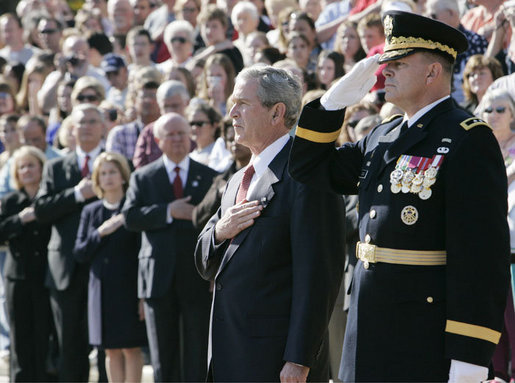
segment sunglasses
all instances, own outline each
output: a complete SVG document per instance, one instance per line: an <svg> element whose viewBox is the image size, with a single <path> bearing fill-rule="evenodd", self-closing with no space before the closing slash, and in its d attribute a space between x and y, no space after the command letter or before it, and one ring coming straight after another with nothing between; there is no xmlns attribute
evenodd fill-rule
<svg viewBox="0 0 515 383"><path fill-rule="evenodd" d="M211 122L207 121L192 121L188 123L192 126L196 126L201 127L205 125L205 124L209 124Z"/></svg>
<svg viewBox="0 0 515 383"><path fill-rule="evenodd" d="M40 33L43 34L52 34L57 32L59 30L55 29L44 29L46 30L41 30Z"/></svg>
<svg viewBox="0 0 515 383"><path fill-rule="evenodd" d="M361 120L352 120L354 121L349 121L347 125L352 128L355 128L359 122Z"/></svg>
<svg viewBox="0 0 515 383"><path fill-rule="evenodd" d="M506 109L506 107L498 107L494 109L492 107L487 107L489 108L485 108L484 112L488 114L494 113L492 112L495 110L498 114L502 114L505 113Z"/></svg>
<svg viewBox="0 0 515 383"><path fill-rule="evenodd" d="M98 101L98 97L95 95L78 95L77 98L78 101L81 102L85 101L92 102Z"/></svg>
<svg viewBox="0 0 515 383"><path fill-rule="evenodd" d="M180 42L178 43L185 44L187 41L187 39L183 37L174 37L171 39L171 43Z"/></svg>

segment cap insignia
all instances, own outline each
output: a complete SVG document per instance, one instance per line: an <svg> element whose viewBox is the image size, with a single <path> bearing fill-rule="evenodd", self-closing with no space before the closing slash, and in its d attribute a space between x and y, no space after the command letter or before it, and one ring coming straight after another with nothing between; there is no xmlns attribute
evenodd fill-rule
<svg viewBox="0 0 515 383"><path fill-rule="evenodd" d="M392 34L393 28L393 18L389 15L387 15L384 20L384 29L385 35L388 39Z"/></svg>

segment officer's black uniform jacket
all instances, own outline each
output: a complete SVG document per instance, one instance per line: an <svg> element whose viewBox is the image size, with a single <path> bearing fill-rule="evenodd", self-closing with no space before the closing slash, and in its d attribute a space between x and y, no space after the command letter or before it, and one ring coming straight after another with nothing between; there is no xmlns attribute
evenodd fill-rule
<svg viewBox="0 0 515 383"><path fill-rule="evenodd" d="M413 266L372 262L368 268L359 260L354 274L351 303L340 376L346 381L447 381L451 358L487 367L502 329L509 274L509 233L507 223L507 187L506 172L497 141L488 126L457 107L452 99L446 99L417 120L404 134L400 135L401 116L380 125L362 140L336 149L334 143L343 119L344 111L324 111L318 99L304 107L290 157L290 173L296 180L344 194L359 194L359 227L360 241L364 242L367 235L371 244L386 248L416 250L443 250L447 252L446 266ZM444 157L429 199L423 200L413 193L391 193L390 175L401 155L428 157L441 153ZM419 214L416 222L410 226L402 222L401 211L407 206L413 206Z"/></svg>

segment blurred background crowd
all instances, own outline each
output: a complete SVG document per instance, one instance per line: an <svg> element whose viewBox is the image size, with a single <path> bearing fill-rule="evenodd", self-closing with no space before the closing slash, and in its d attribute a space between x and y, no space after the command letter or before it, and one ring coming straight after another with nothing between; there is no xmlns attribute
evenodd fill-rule
<svg viewBox="0 0 515 383"><path fill-rule="evenodd" d="M191 128L187 143L190 158L218 172L203 200L184 215L199 232L217 208L227 179L250 160L249 150L235 143L230 111L235 76L245 67L260 63L290 70L302 80L305 103L317 98L363 58L383 52L385 36L380 14L391 8L421 14L451 25L466 34L469 49L458 56L454 71L452 96L458 104L491 125L504 156L510 183L515 179L515 34L515 0L111 0L19 0L0 3L0 255L0 357L11 363L11 380L45 381L58 379L65 337L71 336L72 342L85 334L63 334L57 324L55 304L46 288L63 290L49 283L47 253L57 250L48 242L64 213L56 213L55 220L48 216L48 199L35 205L51 174L43 169L72 154L99 148L95 161L81 167L82 176L91 180L94 192L81 203L99 198L104 201L104 221L89 229L83 222L67 233L74 245L68 257L89 269L89 306L86 295L79 299L89 320L89 336L86 342L107 354L111 380L140 380L143 360L139 349L147 344L142 309L138 308L137 279L140 236L124 231L120 210L132 171L142 168L163 156L163 146L156 140L154 122L162 115L172 112L183 116ZM361 102L348 108L338 144L361 139L378 123L404 111L384 101L384 78L379 68L375 86ZM345 325L345 285L351 280L356 228L356 200L352 196L347 199L347 271L331 324L331 367L335 373L338 368ZM497 379L508 382L514 377L515 317L512 298L506 308L505 329L493 360ZM95 247L89 231L101 231L101 237L117 234L117 241L111 252L123 254L108 271L102 264L106 250ZM510 187L510 224L515 221L515 184ZM117 308L94 305L94 293ZM83 125L98 124L98 131L84 133ZM105 175L112 171L115 182Z"/></svg>

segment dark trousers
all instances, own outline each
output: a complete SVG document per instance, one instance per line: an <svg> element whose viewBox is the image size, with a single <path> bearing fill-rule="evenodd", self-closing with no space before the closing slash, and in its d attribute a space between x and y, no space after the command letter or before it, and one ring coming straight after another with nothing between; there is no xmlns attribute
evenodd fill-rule
<svg viewBox="0 0 515 383"><path fill-rule="evenodd" d="M511 377L515 377L515 314L513 301L513 297L510 286L508 293L507 303L504 315L504 327L501 334L501 337L493 355L492 361L495 372L495 376L501 378L509 383ZM510 366L511 361L511 369L507 368Z"/></svg>
<svg viewBox="0 0 515 383"><path fill-rule="evenodd" d="M207 286L204 293L205 298L197 299L177 293L175 288L172 286L164 296L157 298L147 298L144 305L147 333L155 382L175 382L182 381L199 382L204 380L206 376L206 368L208 337L210 300Z"/></svg>
<svg viewBox="0 0 515 383"><path fill-rule="evenodd" d="M59 349L58 378L62 382L87 382L89 377L89 361L88 357L89 351L87 319L87 267L78 271L67 289L61 291L54 289L50 289L51 305L58 339Z"/></svg>
<svg viewBox="0 0 515 383"><path fill-rule="evenodd" d="M4 283L5 287L11 339L10 356L10 382L44 382L49 380L46 370L46 363L51 325L50 308L48 290L41 285L29 280L12 280L5 278Z"/></svg>

